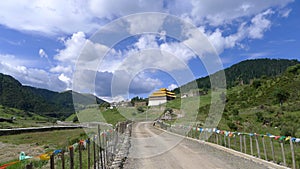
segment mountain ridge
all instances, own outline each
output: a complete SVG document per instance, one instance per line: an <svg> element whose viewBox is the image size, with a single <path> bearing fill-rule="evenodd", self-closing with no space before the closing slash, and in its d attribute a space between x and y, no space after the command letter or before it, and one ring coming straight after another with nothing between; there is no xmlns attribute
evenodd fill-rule
<svg viewBox="0 0 300 169"><path fill-rule="evenodd" d="M279 75L283 73L288 67L293 66L297 64L300 64L300 61L299 61L295 59L291 60L287 59L274 59L265 58L261 59L256 59L246 60L242 61L220 71L218 71L210 75L203 77L199 78L195 80L197 84L199 89L204 89L206 90L210 88L210 78L211 76L215 76L222 71L226 72L225 73L226 79L226 84L228 88L233 87L241 83L249 84L252 80L263 77L263 76L270 77L274 77ZM193 89L193 85L194 81L192 82L188 82L188 83L181 86L185 91L188 91L189 89ZM173 90L176 94L180 93L180 87Z"/></svg>
<svg viewBox="0 0 300 169"><path fill-rule="evenodd" d="M86 105L91 103L95 103L99 104L107 102L93 95L89 94L83 94L70 90L61 92L57 92L46 89L39 88L28 86L23 85L17 80L11 76L0 73L0 103L1 105L13 108L17 108L26 112L31 112L52 117L67 117L71 114L75 113L75 108L74 108L77 104ZM77 103L73 103L74 98Z"/></svg>

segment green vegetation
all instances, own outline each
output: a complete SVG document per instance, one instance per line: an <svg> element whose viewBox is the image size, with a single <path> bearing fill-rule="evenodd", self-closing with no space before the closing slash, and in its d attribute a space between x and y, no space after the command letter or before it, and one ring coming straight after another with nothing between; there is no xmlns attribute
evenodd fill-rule
<svg viewBox="0 0 300 169"><path fill-rule="evenodd" d="M296 65L300 63L298 60L276 59L256 59L252 60L249 60L243 61L225 69L226 83L228 88L230 88L236 86L240 84L250 84L251 80L259 78L272 78L277 76L281 74L290 66L288 71L292 72L295 72L297 68L298 67L294 65ZM206 90L210 88L210 78L213 78L218 75L218 72L210 76L208 76L197 79L196 81L199 88L202 89ZM186 91L190 91L189 90L194 88L192 88L192 83L189 83L181 87ZM176 93L180 93L180 88L177 88L173 91ZM295 66L294 67L290 67L291 66Z"/></svg>
<svg viewBox="0 0 300 169"><path fill-rule="evenodd" d="M112 109L100 109L96 107L91 107L83 110L78 111L76 114L73 114L66 119L66 121L73 121L73 123L75 119L75 121L84 122L101 122L108 123L114 125L122 121L126 121L126 118L120 114L118 110L116 108Z"/></svg>
<svg viewBox="0 0 300 169"><path fill-rule="evenodd" d="M234 129L241 131L261 133L269 133L281 135L300 137L299 125L300 113L300 81L299 66L295 65L292 72L290 68L280 76L266 79L267 78L255 79L256 82L251 84L241 85L231 88L227 91L226 104L222 119L218 127L225 130ZM199 108L199 115L204 115L208 113L209 105ZM297 71L294 70L298 67ZM199 116L199 120L201 120Z"/></svg>
<svg viewBox="0 0 300 169"><path fill-rule="evenodd" d="M72 130L61 130L42 132L26 133L15 135L0 136L1 143L9 143L7 147L3 147L2 151L9 151L14 154L15 154L15 158L8 161L0 161L0 166L7 163L11 161L18 161L18 156L20 152L19 145L25 149L20 151L28 152L27 154L34 157L57 149L62 149L66 150L69 146L79 141L88 137L83 129L76 129ZM6 169L13 169L26 168L24 167L32 161L34 168L49 168L49 161L45 161L37 159L31 159L12 165ZM86 167L87 161L87 152L83 150L83 163ZM69 157L70 156L66 155L66 167L69 161ZM60 160L56 159L56 165L60 165ZM78 153L75 153L75 159L78 159ZM78 169L78 165L76 163L77 167Z"/></svg>
<svg viewBox="0 0 300 169"><path fill-rule="evenodd" d="M52 125L55 120L55 119L35 114L36 113L25 112L21 110L14 108L9 108L5 106L1 106L0 104L0 117L3 118L9 119L14 118L13 122L12 123L6 122L1 122L0 124L0 128L9 128L28 127L34 127L46 125Z"/></svg>
<svg viewBox="0 0 300 169"><path fill-rule="evenodd" d="M60 93L44 89L34 88L35 87L24 86L19 82L11 76L5 75L0 73L0 104L7 107L16 108L24 111L25 112L31 112L42 115L63 119L67 117L74 112L74 106L83 107L79 105L85 105L95 103L100 104L104 102L104 101L92 95L88 94L80 94L72 91L68 91ZM73 103L73 98L75 103Z"/></svg>

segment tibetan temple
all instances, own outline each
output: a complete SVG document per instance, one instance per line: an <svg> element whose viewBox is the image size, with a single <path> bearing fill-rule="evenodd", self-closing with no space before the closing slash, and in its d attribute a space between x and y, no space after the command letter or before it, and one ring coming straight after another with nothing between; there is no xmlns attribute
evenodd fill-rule
<svg viewBox="0 0 300 169"><path fill-rule="evenodd" d="M169 91L165 88L161 88L161 89L152 93L149 97L149 101L148 106L155 106L165 103L170 100L172 100L176 98L175 93Z"/></svg>

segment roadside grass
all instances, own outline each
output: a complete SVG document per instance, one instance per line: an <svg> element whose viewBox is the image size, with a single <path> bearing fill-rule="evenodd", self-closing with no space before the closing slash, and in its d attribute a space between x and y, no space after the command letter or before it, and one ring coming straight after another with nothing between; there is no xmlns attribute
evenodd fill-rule
<svg viewBox="0 0 300 169"><path fill-rule="evenodd" d="M4 143L8 143L17 145L24 144L31 144L44 146L46 151L48 150L66 147L70 144L72 144L81 138L86 138L86 135L83 129L73 129L71 130L58 130L41 132L25 133L13 135L8 135L0 136L0 140Z"/></svg>
<svg viewBox="0 0 300 169"><path fill-rule="evenodd" d="M21 134L13 135L0 136L1 142L6 143L12 144L17 146L23 144L27 144L32 147L43 147L44 153L58 149L67 150L68 146L80 141L79 140L88 138L87 134L85 133L83 129L74 129L72 130L59 130L42 132L26 133ZM19 163L13 165L6 169L14 169L25 168L26 164L32 162L35 168L42 168L49 165L47 161L43 161L36 158L31 159L23 161ZM85 166L87 163L87 156L87 152L83 151L83 162ZM0 163L0 166L9 162L18 160L18 156L20 152L15 152L16 158L10 161ZM41 154L31 154L27 154L31 156L37 156ZM60 159L55 159L56 163L59 164ZM78 158L78 153L76 153L74 158ZM66 154L66 161L68 161L68 158Z"/></svg>

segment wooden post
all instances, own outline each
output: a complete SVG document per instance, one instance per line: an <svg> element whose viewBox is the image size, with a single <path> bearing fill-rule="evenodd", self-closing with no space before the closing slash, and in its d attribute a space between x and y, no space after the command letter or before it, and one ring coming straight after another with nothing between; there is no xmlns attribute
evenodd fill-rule
<svg viewBox="0 0 300 169"><path fill-rule="evenodd" d="M266 149L264 136L262 136L262 140L264 152L265 160L268 160L267 156L267 152Z"/></svg>
<svg viewBox="0 0 300 169"><path fill-rule="evenodd" d="M226 135L224 133L224 146L226 147L227 146L226 141Z"/></svg>
<svg viewBox="0 0 300 169"><path fill-rule="evenodd" d="M283 165L286 166L286 161L284 149L283 141L280 141L280 144L282 153Z"/></svg>
<svg viewBox="0 0 300 169"><path fill-rule="evenodd" d="M98 134L99 148L100 155L101 169L104 169L103 164L103 162L102 159L103 161L102 152L101 137L101 132L100 125L98 125ZM98 165L99 167L99 162Z"/></svg>
<svg viewBox="0 0 300 169"><path fill-rule="evenodd" d="M231 148L230 136L228 136L228 148Z"/></svg>
<svg viewBox="0 0 300 169"><path fill-rule="evenodd" d="M93 144L93 154L94 162L93 160L94 164L94 169L98 168L97 167L97 161L96 157L97 159L96 152L96 142L95 144L96 140L97 139L94 139ZM95 138L95 137L94 136L94 138Z"/></svg>
<svg viewBox="0 0 300 169"><path fill-rule="evenodd" d="M244 147L244 153L247 153L247 148L246 139L246 135L243 135L243 139Z"/></svg>
<svg viewBox="0 0 300 169"><path fill-rule="evenodd" d="M81 141L80 141L78 146L79 154L79 168L82 169L82 146L83 146Z"/></svg>
<svg viewBox="0 0 300 169"><path fill-rule="evenodd" d="M234 143L236 150L237 148L237 138L235 134L234 139Z"/></svg>
<svg viewBox="0 0 300 169"><path fill-rule="evenodd" d="M250 134L250 148L251 154L253 157L253 147L252 136Z"/></svg>
<svg viewBox="0 0 300 169"><path fill-rule="evenodd" d="M54 154L51 154L50 159L50 169L55 169L54 158Z"/></svg>
<svg viewBox="0 0 300 169"><path fill-rule="evenodd" d="M194 138L196 137L196 130L194 131L193 129L192 132L193 130L192 135L193 133L192 138Z"/></svg>
<svg viewBox="0 0 300 169"><path fill-rule="evenodd" d="M87 145L88 157L88 169L90 169L90 138L88 138L87 140L87 144L86 147Z"/></svg>
<svg viewBox="0 0 300 169"><path fill-rule="evenodd" d="M70 155L70 169L74 169L74 150L73 146L71 146L69 147Z"/></svg>
<svg viewBox="0 0 300 169"><path fill-rule="evenodd" d="M291 138L290 141L290 145L292 157L292 168L295 169L296 169L296 165L295 158L294 148L293 143Z"/></svg>
<svg viewBox="0 0 300 169"><path fill-rule="evenodd" d="M65 169L65 162L64 153L65 153L63 149L61 153L62 169Z"/></svg>
<svg viewBox="0 0 300 169"><path fill-rule="evenodd" d="M241 147L243 147L242 142L242 135L238 135L240 136L240 152L243 152L243 148Z"/></svg>
<svg viewBox="0 0 300 169"><path fill-rule="evenodd" d="M106 133L105 133L102 138L102 145L103 155L102 153L103 157L103 163L105 169L106 163L106 143L105 145L106 141Z"/></svg>
<svg viewBox="0 0 300 169"><path fill-rule="evenodd" d="M258 158L261 158L260 153L260 151L258 139L257 135L255 135L255 138L257 150Z"/></svg>
<svg viewBox="0 0 300 169"><path fill-rule="evenodd" d="M216 135L216 144L219 144L219 140L218 137L219 137L217 133L216 133L215 137Z"/></svg>
<svg viewBox="0 0 300 169"><path fill-rule="evenodd" d="M270 138L270 143L272 154L272 158L274 163L276 163L275 158L274 147L273 138Z"/></svg>

